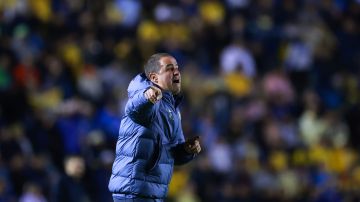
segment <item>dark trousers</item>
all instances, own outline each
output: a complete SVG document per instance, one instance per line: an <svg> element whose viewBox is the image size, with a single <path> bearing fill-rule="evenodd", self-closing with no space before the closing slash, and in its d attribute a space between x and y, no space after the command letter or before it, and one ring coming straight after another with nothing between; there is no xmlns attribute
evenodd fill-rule
<svg viewBox="0 0 360 202"><path fill-rule="evenodd" d="M113 198L114 202L163 202L163 199L156 199L140 198L135 198L123 199L119 199Z"/></svg>

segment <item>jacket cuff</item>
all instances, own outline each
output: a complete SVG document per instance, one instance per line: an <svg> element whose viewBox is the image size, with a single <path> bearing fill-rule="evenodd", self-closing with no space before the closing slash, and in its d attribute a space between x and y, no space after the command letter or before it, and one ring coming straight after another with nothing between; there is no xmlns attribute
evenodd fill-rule
<svg viewBox="0 0 360 202"><path fill-rule="evenodd" d="M185 150L185 143L182 143L178 145L177 151L179 155L184 157L187 158L194 158L195 156L195 154L189 153Z"/></svg>

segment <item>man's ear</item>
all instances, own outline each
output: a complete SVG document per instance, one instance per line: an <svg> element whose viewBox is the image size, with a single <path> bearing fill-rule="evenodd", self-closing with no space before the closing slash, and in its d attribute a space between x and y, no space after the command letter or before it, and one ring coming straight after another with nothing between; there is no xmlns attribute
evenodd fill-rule
<svg viewBox="0 0 360 202"><path fill-rule="evenodd" d="M149 77L152 82L157 84L158 82L158 77L156 73L151 73L150 72Z"/></svg>

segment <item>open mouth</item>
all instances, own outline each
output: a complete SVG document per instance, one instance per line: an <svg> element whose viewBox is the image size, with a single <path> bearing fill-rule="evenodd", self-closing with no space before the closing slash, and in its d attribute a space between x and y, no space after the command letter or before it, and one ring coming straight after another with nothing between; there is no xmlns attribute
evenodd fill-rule
<svg viewBox="0 0 360 202"><path fill-rule="evenodd" d="M173 83L180 83L180 79L173 79Z"/></svg>

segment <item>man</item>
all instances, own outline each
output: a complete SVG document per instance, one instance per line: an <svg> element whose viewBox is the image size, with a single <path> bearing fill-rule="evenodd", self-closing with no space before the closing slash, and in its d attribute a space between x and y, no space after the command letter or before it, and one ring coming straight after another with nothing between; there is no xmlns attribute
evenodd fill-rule
<svg viewBox="0 0 360 202"><path fill-rule="evenodd" d="M119 135L116 147L116 155L109 184L109 189L113 194L113 198L115 202L122 201L162 201L166 197L173 170L173 166L187 163L195 157L201 150L200 144L198 138L192 138L185 141L181 125L181 117L178 107L181 101L181 76L177 62L174 57L166 53L159 53L151 56L145 66L145 72L138 75L129 83L128 92L129 99L125 108L125 115L122 120L120 126Z"/></svg>

